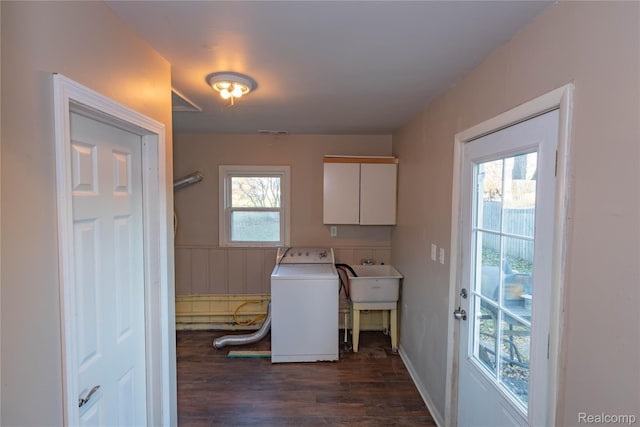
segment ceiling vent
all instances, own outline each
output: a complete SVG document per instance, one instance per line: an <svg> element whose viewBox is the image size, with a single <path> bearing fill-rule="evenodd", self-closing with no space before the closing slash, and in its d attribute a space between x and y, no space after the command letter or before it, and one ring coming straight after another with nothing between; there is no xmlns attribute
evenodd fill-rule
<svg viewBox="0 0 640 427"><path fill-rule="evenodd" d="M176 90L172 88L172 111L177 112L201 112L202 108L197 105L182 94Z"/></svg>
<svg viewBox="0 0 640 427"><path fill-rule="evenodd" d="M285 130L258 130L259 135L260 134L279 135L288 135L289 133L289 131Z"/></svg>

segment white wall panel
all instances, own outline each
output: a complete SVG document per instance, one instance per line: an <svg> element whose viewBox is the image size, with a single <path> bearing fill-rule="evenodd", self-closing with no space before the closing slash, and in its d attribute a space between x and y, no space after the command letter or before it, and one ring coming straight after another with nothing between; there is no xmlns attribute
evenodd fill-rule
<svg viewBox="0 0 640 427"><path fill-rule="evenodd" d="M265 277L265 251L261 249L247 249L245 258L246 272L246 293L258 293L265 292L267 277Z"/></svg>
<svg viewBox="0 0 640 427"><path fill-rule="evenodd" d="M221 293L225 294L228 293L228 285L227 278L228 274L227 269L227 263L226 250L218 248L211 248L208 250L209 258L209 286L208 293Z"/></svg>
<svg viewBox="0 0 640 427"><path fill-rule="evenodd" d="M227 262L228 292L231 294L241 294L248 293L246 281L246 250L242 249L230 249L227 254Z"/></svg>
<svg viewBox="0 0 640 427"><path fill-rule="evenodd" d="M191 248L177 248L175 250L175 264L176 286L176 295L192 294L191 287Z"/></svg>
<svg viewBox="0 0 640 427"><path fill-rule="evenodd" d="M242 294L258 294L270 292L270 276L275 264L277 250L273 248L225 249L213 246L208 247L203 245L189 246L176 246L176 295L221 294L237 295ZM391 253L390 247L340 247L334 249L337 262L351 264L360 264L363 259L373 259L377 263L390 263Z"/></svg>

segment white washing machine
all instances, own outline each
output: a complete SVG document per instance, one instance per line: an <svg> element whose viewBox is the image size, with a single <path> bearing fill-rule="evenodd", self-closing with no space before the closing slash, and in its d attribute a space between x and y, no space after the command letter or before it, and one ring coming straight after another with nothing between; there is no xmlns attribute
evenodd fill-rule
<svg viewBox="0 0 640 427"><path fill-rule="evenodd" d="M271 276L271 357L272 363L287 362L309 362L338 360L339 354L338 306L339 300L339 278L335 266L334 254L332 248L299 248L279 248L275 267Z"/></svg>

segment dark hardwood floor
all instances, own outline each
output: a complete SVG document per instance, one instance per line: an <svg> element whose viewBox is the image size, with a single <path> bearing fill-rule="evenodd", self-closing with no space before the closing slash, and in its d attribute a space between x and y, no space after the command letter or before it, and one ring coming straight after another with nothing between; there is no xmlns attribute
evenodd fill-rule
<svg viewBox="0 0 640 427"><path fill-rule="evenodd" d="M389 338L380 332L361 332L359 352L341 351L339 362L271 364L270 358L227 358L229 350L270 350L270 336L255 344L227 347L219 351L212 346L213 338L228 333L216 331L178 331L177 336L178 409L179 426L320 426L435 426L434 422L399 356L391 352Z"/></svg>

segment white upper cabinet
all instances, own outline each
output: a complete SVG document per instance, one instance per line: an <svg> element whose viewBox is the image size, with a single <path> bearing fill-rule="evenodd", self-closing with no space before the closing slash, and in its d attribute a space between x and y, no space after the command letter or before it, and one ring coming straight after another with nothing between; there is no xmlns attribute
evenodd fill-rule
<svg viewBox="0 0 640 427"><path fill-rule="evenodd" d="M342 157L326 156L324 166L324 189L323 224L392 225L396 224L397 159L392 157Z"/></svg>
<svg viewBox="0 0 640 427"><path fill-rule="evenodd" d="M396 196L397 174L397 164L384 164L362 163L360 166L360 224L365 225L391 225L396 223Z"/></svg>
<svg viewBox="0 0 640 427"><path fill-rule="evenodd" d="M360 220L360 164L356 163L324 163L324 185L323 222L326 224L359 224Z"/></svg>

